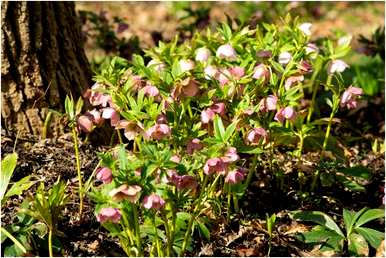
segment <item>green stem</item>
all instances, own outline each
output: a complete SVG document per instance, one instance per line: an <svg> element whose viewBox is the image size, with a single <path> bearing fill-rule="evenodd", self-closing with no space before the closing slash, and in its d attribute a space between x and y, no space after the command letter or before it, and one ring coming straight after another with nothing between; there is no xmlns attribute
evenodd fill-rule
<svg viewBox="0 0 386 258"><path fill-rule="evenodd" d="M245 189L248 188L249 185L256 167L257 163L257 156L256 154L252 162L252 165L247 176L246 183L245 181L244 187Z"/></svg>
<svg viewBox="0 0 386 258"><path fill-rule="evenodd" d="M78 141L78 136L75 127L73 127L72 130L73 139L74 143L75 154L76 162L77 173L79 186L79 197L80 201L79 210L79 219L80 221L82 217L83 205L83 190L82 181L81 168L79 152Z"/></svg>
<svg viewBox="0 0 386 258"><path fill-rule="evenodd" d="M126 228L125 233L126 233L130 243L130 246L133 245L134 241L134 237L132 232L130 228L130 224L125 212L124 213L123 211L122 216L125 226L124 224L124 228ZM126 254L130 255L129 253Z"/></svg>
<svg viewBox="0 0 386 258"><path fill-rule="evenodd" d="M5 229L6 228L0 227L2 233L12 240L15 245L23 252L23 254L27 253L27 251L22 244Z"/></svg>
<svg viewBox="0 0 386 258"><path fill-rule="evenodd" d="M118 128L117 133L119 140L120 144L123 144L123 142L121 134L119 129Z"/></svg>
<svg viewBox="0 0 386 258"><path fill-rule="evenodd" d="M135 204L132 205L133 209L133 214L135 226L135 234L136 242L139 254L139 256L142 256L142 246L140 234L139 221L138 212L137 208Z"/></svg>
<svg viewBox="0 0 386 258"><path fill-rule="evenodd" d="M42 133L42 139L46 139L49 125L51 121L52 116L52 112L50 111L49 111L44 122Z"/></svg>
<svg viewBox="0 0 386 258"><path fill-rule="evenodd" d="M52 229L49 229L48 241L49 255L51 257L53 257L52 242Z"/></svg>
<svg viewBox="0 0 386 258"><path fill-rule="evenodd" d="M307 123L308 125L311 119L312 115L312 114L314 110L314 107L319 84L315 84L314 82L319 71L320 70L316 71L315 72L312 76L311 80L312 94L312 98L309 110L307 117ZM327 80L329 80L328 78ZM330 80L331 82L331 79Z"/></svg>
<svg viewBox="0 0 386 258"><path fill-rule="evenodd" d="M154 214L152 219L154 231L156 244L157 252L157 256L159 257L163 256L163 255L159 241L157 228L156 225L156 215Z"/></svg>
<svg viewBox="0 0 386 258"><path fill-rule="evenodd" d="M167 238L167 245L166 256L169 257L171 256L172 243L172 238L170 228L168 223L167 216L165 214L161 214L161 215L163 219L164 224Z"/></svg>
<svg viewBox="0 0 386 258"><path fill-rule="evenodd" d="M231 193L229 189L229 185L227 188L228 188L227 201L227 221L228 223L230 218L230 214L231 212L230 213L231 199Z"/></svg>
<svg viewBox="0 0 386 258"><path fill-rule="evenodd" d="M238 213L239 211L238 197L234 194L233 195L233 203L235 212Z"/></svg>
<svg viewBox="0 0 386 258"><path fill-rule="evenodd" d="M333 108L332 113L331 111L330 117L329 119L327 128L323 144L322 151L325 151L327 146L328 141L330 133L332 122L333 119L335 114L335 108Z"/></svg>

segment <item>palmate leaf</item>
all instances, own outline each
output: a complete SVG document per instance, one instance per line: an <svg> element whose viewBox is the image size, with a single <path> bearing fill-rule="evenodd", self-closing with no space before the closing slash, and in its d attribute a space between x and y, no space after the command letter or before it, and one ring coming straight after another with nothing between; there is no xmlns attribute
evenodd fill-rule
<svg viewBox="0 0 386 258"><path fill-rule="evenodd" d="M295 220L308 221L316 223L329 229L335 232L339 235L344 238L345 237L343 233L339 227L333 220L331 217L324 213L319 211L296 211L292 213Z"/></svg>
<svg viewBox="0 0 386 258"><path fill-rule="evenodd" d="M355 229L356 232L363 236L366 240L372 247L376 249L377 248L380 246L381 242L384 238L384 233L370 228L363 227L359 227Z"/></svg>
<svg viewBox="0 0 386 258"><path fill-rule="evenodd" d="M0 186L0 199L2 200L8 186L9 182L16 167L18 157L17 153L13 153L8 155L1 161L1 167Z"/></svg>
<svg viewBox="0 0 386 258"><path fill-rule="evenodd" d="M353 233L353 234L350 235L348 239L348 251L350 256L368 256L369 250L368 244L367 243L365 239L362 235Z"/></svg>

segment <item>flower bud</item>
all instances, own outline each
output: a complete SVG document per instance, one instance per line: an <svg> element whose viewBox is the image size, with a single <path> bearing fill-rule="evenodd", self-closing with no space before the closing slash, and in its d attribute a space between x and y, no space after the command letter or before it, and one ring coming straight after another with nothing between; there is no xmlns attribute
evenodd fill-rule
<svg viewBox="0 0 386 258"><path fill-rule="evenodd" d="M233 78L238 79L242 78L245 74L245 72L244 68L239 66L235 66L235 67L229 69L229 71L233 77Z"/></svg>
<svg viewBox="0 0 386 258"><path fill-rule="evenodd" d="M203 124L207 124L208 123L214 119L215 113L209 108L206 109L201 112L201 121Z"/></svg>
<svg viewBox="0 0 386 258"><path fill-rule="evenodd" d="M112 179L112 173L111 169L110 169L106 167L101 167L103 168L99 168L96 174L96 178L106 184L111 183Z"/></svg>
<svg viewBox="0 0 386 258"><path fill-rule="evenodd" d="M221 45L217 50L216 52L216 56L220 58L225 59L232 61L236 60L237 59L237 55L235 49L229 44L224 44L226 45Z"/></svg>
<svg viewBox="0 0 386 258"><path fill-rule="evenodd" d="M211 55L211 54L210 50L205 47L200 47L202 48L197 49L196 52L195 60L199 62L206 62L209 58Z"/></svg>
<svg viewBox="0 0 386 258"><path fill-rule="evenodd" d="M291 86L299 82L302 82L304 80L304 76L302 75L298 76L292 76L286 79L285 84L285 89L288 90L292 87Z"/></svg>
<svg viewBox="0 0 386 258"><path fill-rule="evenodd" d="M255 67L253 76L252 76L253 78L258 80L263 79L264 82L268 81L270 77L270 72L266 65L262 64L259 64L259 65Z"/></svg>
<svg viewBox="0 0 386 258"><path fill-rule="evenodd" d="M82 131L86 133L90 133L92 131L93 127L92 117L91 117L87 115L82 115L78 117L77 122L78 127L80 131Z"/></svg>
<svg viewBox="0 0 386 258"><path fill-rule="evenodd" d="M152 193L154 194L148 195L150 196L145 196L143 202L143 206L147 209L154 209L158 210L162 208L165 204L165 202L159 195Z"/></svg>
<svg viewBox="0 0 386 258"><path fill-rule="evenodd" d="M182 72L186 72L194 69L195 65L193 61L192 60L188 60L184 59L182 60L180 60L179 63L180 67Z"/></svg>
<svg viewBox="0 0 386 258"><path fill-rule="evenodd" d="M294 120L296 117L296 113L292 107L287 107L279 110L275 115L274 120L278 121L279 122L284 122L284 120Z"/></svg>
<svg viewBox="0 0 386 258"><path fill-rule="evenodd" d="M279 59L278 62L283 65L285 65L289 63L292 57L292 55L288 52L283 52L279 55Z"/></svg>
<svg viewBox="0 0 386 258"><path fill-rule="evenodd" d="M164 70L165 70L166 66L165 64L159 61L153 60L151 60L147 65L147 67L153 67L156 71L160 73L161 72Z"/></svg>
<svg viewBox="0 0 386 258"><path fill-rule="evenodd" d="M145 95L152 97L155 97L159 95L159 91L158 88L152 85L149 84L142 88L142 91L143 89Z"/></svg>
<svg viewBox="0 0 386 258"><path fill-rule="evenodd" d="M120 221L121 217L121 212L116 208L102 208L97 216L97 221L101 223L109 222L109 221L113 223L117 223Z"/></svg>
<svg viewBox="0 0 386 258"><path fill-rule="evenodd" d="M312 72L312 65L306 61L304 60L303 60L298 64L298 68L302 74L304 74Z"/></svg>
<svg viewBox="0 0 386 258"><path fill-rule="evenodd" d="M120 119L120 116L118 112L113 108L107 107L109 108L105 108L101 109L103 110L102 114L102 118L106 119L110 119L111 124L112 126L116 126L118 123Z"/></svg>
<svg viewBox="0 0 386 258"><path fill-rule="evenodd" d="M211 65L207 65L209 66L206 66L204 70L205 78L205 79L210 80L216 78L217 78L218 74L218 69L215 67Z"/></svg>
<svg viewBox="0 0 386 258"><path fill-rule="evenodd" d="M237 149L233 147L230 147L226 152L222 158L221 156L222 161L227 164L230 163L234 162L238 160L239 160L239 155L237 153Z"/></svg>
<svg viewBox="0 0 386 258"><path fill-rule="evenodd" d="M345 69L349 67L344 61L340 60L333 60L330 64L328 68L328 73L331 74L336 73L334 72L342 73Z"/></svg>

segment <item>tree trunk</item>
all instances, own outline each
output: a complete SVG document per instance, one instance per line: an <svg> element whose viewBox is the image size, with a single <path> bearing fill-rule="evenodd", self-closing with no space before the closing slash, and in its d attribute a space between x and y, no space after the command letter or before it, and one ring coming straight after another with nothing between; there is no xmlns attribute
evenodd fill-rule
<svg viewBox="0 0 386 258"><path fill-rule="evenodd" d="M74 2L8 2L2 1L1 22L2 63L1 72L2 128L8 134L20 133L22 135L41 135L48 112L48 108L59 111L63 111L65 96L71 94L76 98L80 96L90 84L91 72L83 47L81 32L81 26L76 16ZM51 123L51 128L57 129L60 124L56 118L56 122Z"/></svg>

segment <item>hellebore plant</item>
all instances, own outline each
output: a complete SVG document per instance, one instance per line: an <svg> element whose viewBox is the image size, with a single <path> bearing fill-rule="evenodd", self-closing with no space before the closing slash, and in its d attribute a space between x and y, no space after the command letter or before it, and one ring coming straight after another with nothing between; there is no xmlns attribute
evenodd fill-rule
<svg viewBox="0 0 386 258"><path fill-rule="evenodd" d="M151 60L146 64L142 56L134 55L131 63L121 58L114 58L109 67L95 77L96 84L85 94L94 109L79 117L80 130L88 133L108 120L119 138L119 145L100 155L101 165L95 176L102 183L92 189L91 197L97 203L95 213L99 222L119 239L122 247L128 255L141 255L148 254L162 256L183 255L192 248L191 236L196 229L200 235L209 239L209 218L220 215L225 206L229 220L232 211L239 212L238 201L243 196L254 175L264 153L270 157L270 167L273 173L274 152L280 145L293 148L300 163L306 137L319 133L315 125L320 125L320 121L311 119L316 108L315 102L321 78L328 77L324 88L333 97L326 102L332 109L328 122L322 151L326 149L334 116L340 106L352 108L357 106L357 97L362 94L358 88L350 87L345 91L341 74L348 67L340 60L349 50L349 43L326 40L320 47L310 41L311 25L306 23L299 25L298 21L286 17L280 26L264 24L256 29L235 28L223 23L216 32L209 30L202 34L196 33L191 40L177 45L178 38L167 44L160 42L159 46L145 52ZM301 104L307 90L312 97L311 103L308 107ZM299 178L303 184L308 178L299 170Z"/></svg>

